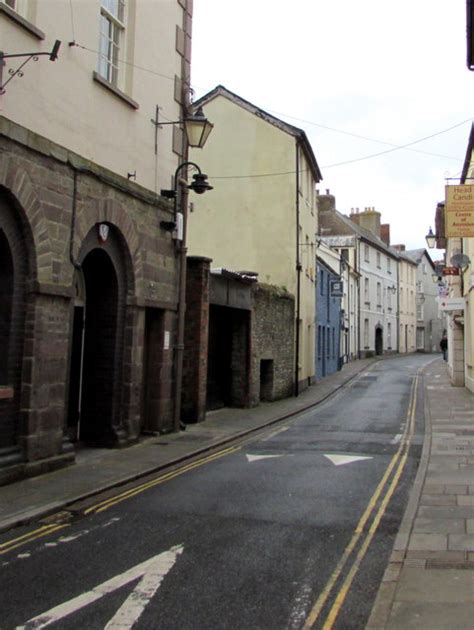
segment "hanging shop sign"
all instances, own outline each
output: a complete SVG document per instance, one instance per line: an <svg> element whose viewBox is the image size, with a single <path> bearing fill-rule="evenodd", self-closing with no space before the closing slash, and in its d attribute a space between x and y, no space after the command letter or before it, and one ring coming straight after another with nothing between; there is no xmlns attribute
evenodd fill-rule
<svg viewBox="0 0 474 630"><path fill-rule="evenodd" d="M474 185L450 185L445 187L445 235L447 238L456 237L474 237Z"/></svg>
<svg viewBox="0 0 474 630"><path fill-rule="evenodd" d="M330 293L331 297L343 297L343 282L339 280L331 280L330 285Z"/></svg>
<svg viewBox="0 0 474 630"><path fill-rule="evenodd" d="M460 297L453 297L451 298L448 297L444 298L439 298L439 305L441 311L447 311L464 310L465 306L465 302L464 298Z"/></svg>
<svg viewBox="0 0 474 630"><path fill-rule="evenodd" d="M442 270L442 275L445 276L459 276L459 268L455 267L444 267Z"/></svg>

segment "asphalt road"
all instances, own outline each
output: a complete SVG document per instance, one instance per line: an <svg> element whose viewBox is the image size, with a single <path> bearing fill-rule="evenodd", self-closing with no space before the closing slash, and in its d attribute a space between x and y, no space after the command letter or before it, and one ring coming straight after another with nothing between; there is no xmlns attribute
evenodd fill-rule
<svg viewBox="0 0 474 630"><path fill-rule="evenodd" d="M252 439L178 469L135 484L136 489L96 498L87 508L78 505L73 520L46 531L39 522L28 529L39 535L25 545L19 539L25 529L0 536L0 543L18 538L18 546L0 557L0 629L31 628L143 629L228 629L364 628L397 532L418 465L424 428L418 370L431 359L420 354L377 362L327 402Z"/></svg>

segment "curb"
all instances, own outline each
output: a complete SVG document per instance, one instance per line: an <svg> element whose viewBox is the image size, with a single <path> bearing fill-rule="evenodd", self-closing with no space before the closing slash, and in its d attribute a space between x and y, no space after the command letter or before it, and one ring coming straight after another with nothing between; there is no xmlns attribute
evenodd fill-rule
<svg viewBox="0 0 474 630"><path fill-rule="evenodd" d="M370 368L380 359L375 359L371 363L361 366L359 370L337 385L334 389L317 400L299 408L268 420L257 426L244 430L195 450L167 462L127 476L105 484L66 500L54 502L16 516L6 518L0 522L0 533L28 524L32 521L48 516L75 503L91 498L111 489L117 488L147 476L173 467L214 450L219 447L238 441L254 433L307 411L324 402L358 376L365 370Z"/></svg>
<svg viewBox="0 0 474 630"><path fill-rule="evenodd" d="M399 579L408 548L410 538L419 504L431 454L432 430L430 409L428 403L428 398L425 394L425 371L438 359L434 359L421 369L422 382L419 386L423 392L423 409L425 422L423 446L418 469L403 518L391 552L387 567L385 571L368 621L365 630L385 630L387 625L394 602Z"/></svg>

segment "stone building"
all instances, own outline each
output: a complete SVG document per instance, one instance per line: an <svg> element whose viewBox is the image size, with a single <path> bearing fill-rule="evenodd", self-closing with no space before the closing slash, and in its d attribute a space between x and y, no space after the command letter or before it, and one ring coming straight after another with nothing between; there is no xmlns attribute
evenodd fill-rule
<svg viewBox="0 0 474 630"><path fill-rule="evenodd" d="M0 2L0 26L4 60L0 124L0 345L4 354L0 369L0 483L72 462L78 444L124 446L135 442L143 431L172 431L175 402L174 363L178 293L178 253L168 226L173 219L171 204L159 196L160 187L169 188L174 171L186 156L187 146L180 123L161 128L150 123L150 114L164 110L168 120L182 121L189 93L191 2L147 3L100 0L75 4L72 25L69 3ZM24 67L23 76L14 73L22 60L11 56L38 50L39 60ZM114 31L114 46L106 46L103 24ZM147 68L160 68L161 75L146 73ZM153 95L160 94L160 111ZM60 48L52 43L55 38L63 42Z"/></svg>
<svg viewBox="0 0 474 630"><path fill-rule="evenodd" d="M294 297L277 287L258 283L256 275L249 272L236 272L224 269L210 269L210 258L198 257L189 257L187 269L187 290L182 417L185 422L197 422L205 420L206 411L227 406L238 407L252 407L263 401L271 401L291 395L293 383L294 342L293 331Z"/></svg>

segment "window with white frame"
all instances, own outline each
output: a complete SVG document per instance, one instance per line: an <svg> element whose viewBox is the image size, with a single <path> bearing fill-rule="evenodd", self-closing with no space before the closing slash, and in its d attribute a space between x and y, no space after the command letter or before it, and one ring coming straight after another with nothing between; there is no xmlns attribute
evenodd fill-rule
<svg viewBox="0 0 474 630"><path fill-rule="evenodd" d="M121 46L123 43L125 26L124 22L125 6L125 0L101 0L100 31L98 74L117 87L119 80L119 58Z"/></svg>
<svg viewBox="0 0 474 630"><path fill-rule="evenodd" d="M382 292L381 283L379 282L377 282L377 288L376 286L377 296L377 306L380 310L382 303Z"/></svg>
<svg viewBox="0 0 474 630"><path fill-rule="evenodd" d="M388 349L391 349L392 347L392 335L391 324L389 321L387 324L387 343Z"/></svg>
<svg viewBox="0 0 474 630"><path fill-rule="evenodd" d="M392 309L392 291L387 288L386 295L387 293L387 307L390 312Z"/></svg>
<svg viewBox="0 0 474 630"><path fill-rule="evenodd" d="M364 321L364 345L367 349L369 346L369 321L370 320L366 319Z"/></svg>
<svg viewBox="0 0 474 630"><path fill-rule="evenodd" d="M391 273L391 259L389 258L387 258L387 271L390 275Z"/></svg>
<svg viewBox="0 0 474 630"><path fill-rule="evenodd" d="M370 262L369 250L369 246L366 244L364 247L364 259L366 262Z"/></svg>
<svg viewBox="0 0 474 630"><path fill-rule="evenodd" d="M376 263L378 268L381 268L381 256L380 252L377 252L376 259Z"/></svg>
<svg viewBox="0 0 474 630"><path fill-rule="evenodd" d="M417 314L416 312L417 320L423 320L424 318L424 306L421 302L417 303L416 308Z"/></svg>
<svg viewBox="0 0 474 630"><path fill-rule="evenodd" d="M366 278L364 280L364 301L367 303L369 303L369 280L370 279Z"/></svg>

